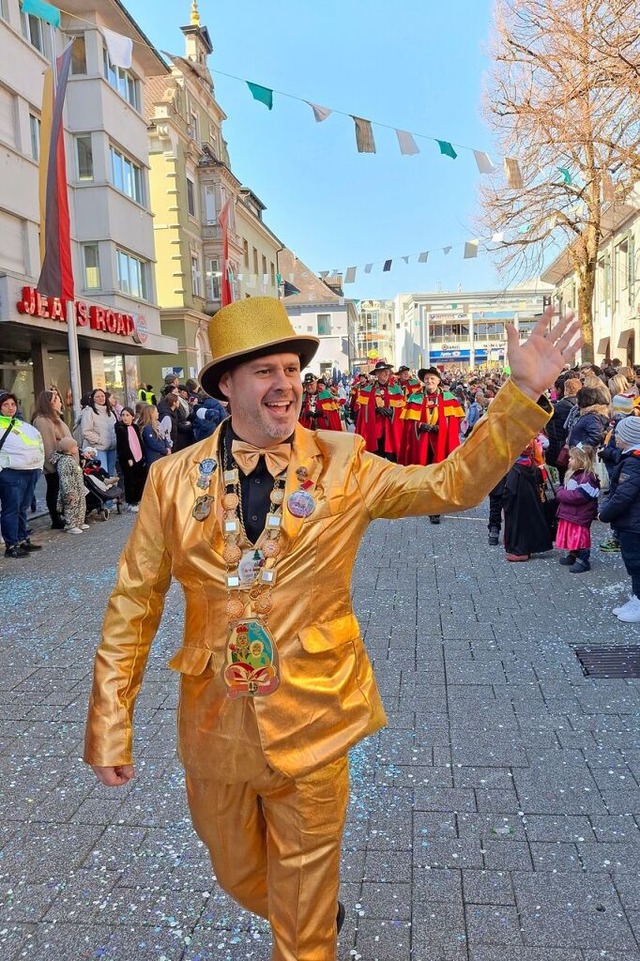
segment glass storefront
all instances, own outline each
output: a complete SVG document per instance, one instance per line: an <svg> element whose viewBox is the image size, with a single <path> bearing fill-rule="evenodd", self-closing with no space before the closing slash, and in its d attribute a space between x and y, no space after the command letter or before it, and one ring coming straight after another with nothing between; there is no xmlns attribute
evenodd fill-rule
<svg viewBox="0 0 640 961"><path fill-rule="evenodd" d="M29 354L25 354L2 351L0 355L0 390L6 390L13 393L18 397L20 404L20 409L25 419L31 419L34 403L34 385L33 362Z"/></svg>

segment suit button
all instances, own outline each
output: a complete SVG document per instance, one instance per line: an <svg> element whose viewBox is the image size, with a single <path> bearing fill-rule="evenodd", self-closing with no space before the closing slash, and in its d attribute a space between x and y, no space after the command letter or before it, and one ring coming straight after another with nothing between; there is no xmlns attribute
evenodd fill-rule
<svg viewBox="0 0 640 961"><path fill-rule="evenodd" d="M255 522L257 522L258 518L257 515L252 515L251 519Z"/></svg>

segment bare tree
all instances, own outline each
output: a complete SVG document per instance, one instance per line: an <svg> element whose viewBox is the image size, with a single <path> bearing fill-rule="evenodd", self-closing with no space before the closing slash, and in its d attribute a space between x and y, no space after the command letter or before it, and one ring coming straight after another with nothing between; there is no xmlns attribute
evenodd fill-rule
<svg viewBox="0 0 640 961"><path fill-rule="evenodd" d="M493 62L485 94L485 112L503 155L517 160L522 177L521 187L495 176L481 186L482 226L493 234L505 233L497 254L501 267L515 274L538 273L549 255L565 247L578 278L578 310L585 342L582 358L593 361L593 302L598 252L609 208L627 199L640 175L640 0L496 0L491 51Z"/></svg>

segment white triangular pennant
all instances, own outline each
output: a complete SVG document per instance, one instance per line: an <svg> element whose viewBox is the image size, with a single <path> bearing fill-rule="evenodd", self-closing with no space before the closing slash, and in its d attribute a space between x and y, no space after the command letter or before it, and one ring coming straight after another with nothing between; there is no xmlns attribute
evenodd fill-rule
<svg viewBox="0 0 640 961"><path fill-rule="evenodd" d="M316 122L321 122L328 118L331 115L332 111L331 109L309 102L307 102L311 108L313 112Z"/></svg>
<svg viewBox="0 0 640 961"><path fill-rule="evenodd" d="M479 240L475 239L464 243L464 252L463 259L469 259L477 257L478 254Z"/></svg>
<svg viewBox="0 0 640 961"><path fill-rule="evenodd" d="M485 152L477 150L473 151L479 173L486 174L494 172L497 168L493 163L490 158Z"/></svg>
<svg viewBox="0 0 640 961"><path fill-rule="evenodd" d="M421 252L418 258L418 262L421 263L426 263L428 259L428 251L424 251L426 252Z"/></svg>
<svg viewBox="0 0 640 961"><path fill-rule="evenodd" d="M102 30L104 37L111 64L125 69L130 69L132 65L133 40L102 26Z"/></svg>
<svg viewBox="0 0 640 961"><path fill-rule="evenodd" d="M409 132L402 130L396 129L396 133L400 149L401 155L414 155L420 152L412 134Z"/></svg>

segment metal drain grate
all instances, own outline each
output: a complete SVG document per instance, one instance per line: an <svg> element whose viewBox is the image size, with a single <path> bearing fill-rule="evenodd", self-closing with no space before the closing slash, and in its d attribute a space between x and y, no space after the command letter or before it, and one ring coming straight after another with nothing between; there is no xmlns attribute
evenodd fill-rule
<svg viewBox="0 0 640 961"><path fill-rule="evenodd" d="M619 646L611 645L583 647L574 646L573 649L579 661L585 676L596 678L640 678L640 645Z"/></svg>

